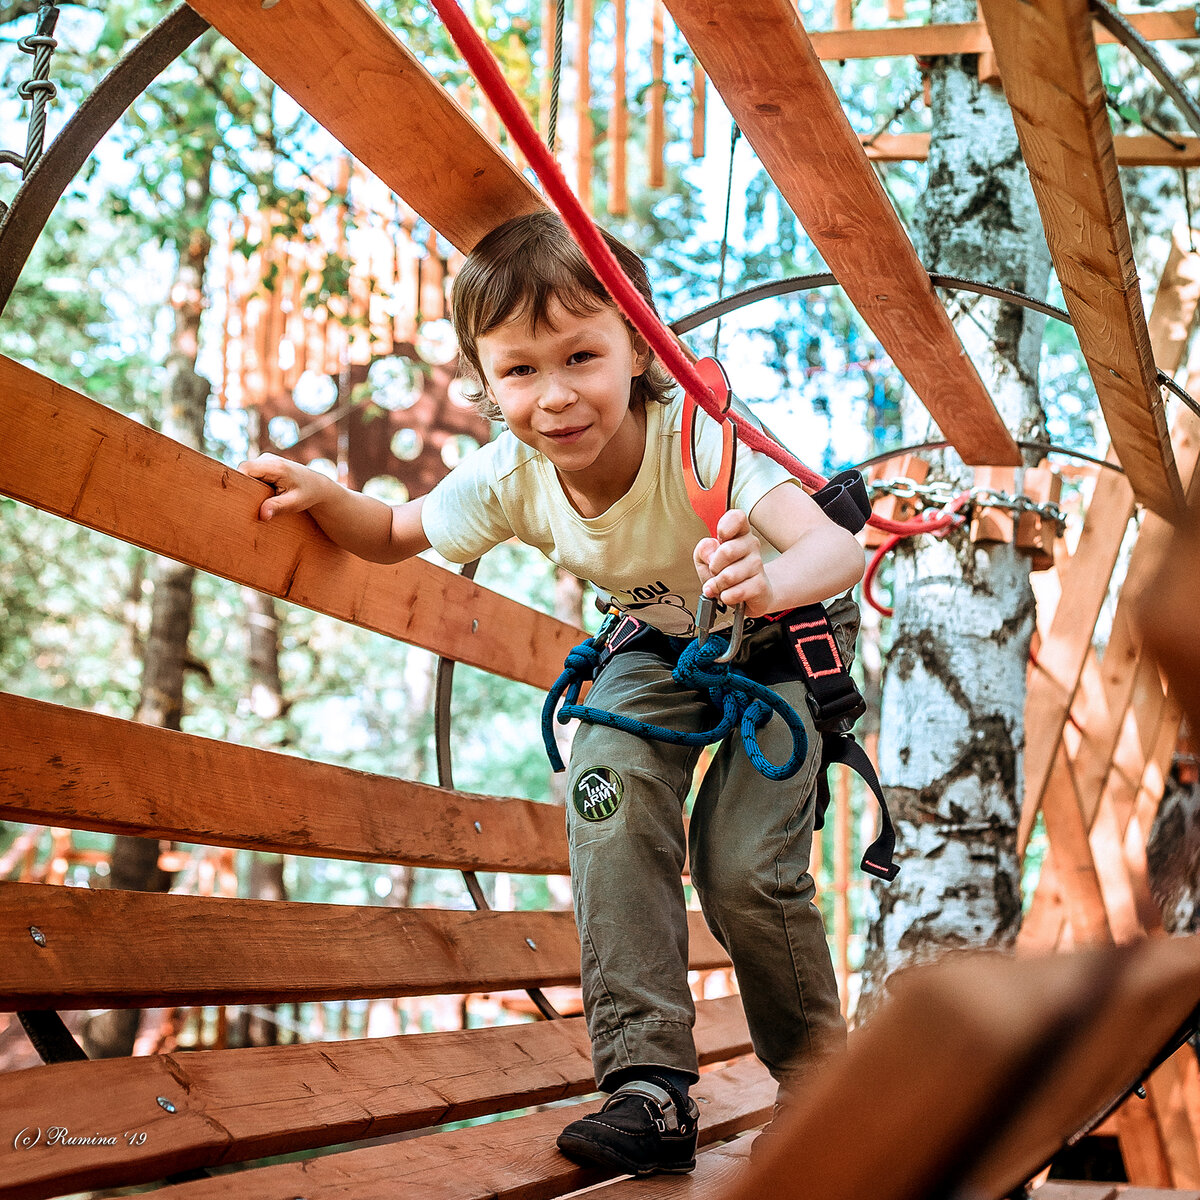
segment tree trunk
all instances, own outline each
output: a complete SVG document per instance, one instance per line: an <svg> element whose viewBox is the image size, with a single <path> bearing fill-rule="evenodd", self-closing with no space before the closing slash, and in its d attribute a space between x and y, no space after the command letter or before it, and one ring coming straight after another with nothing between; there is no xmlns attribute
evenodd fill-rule
<svg viewBox="0 0 1200 1200"><path fill-rule="evenodd" d="M167 364L163 432L187 446L202 450L209 384L196 370L204 280L210 241L204 224L210 198L211 149L200 171L186 181L184 219L191 232L180 251L176 276L170 293L175 313L175 326ZM153 588L151 626L144 653L141 694L136 719L143 723L176 730L181 728L184 675L189 666L188 643L192 622L194 569L159 556L152 570ZM110 886L128 890L167 891L172 877L158 868L159 841L118 835L113 842ZM84 1048L94 1058L131 1055L141 1019L140 1009L105 1011L88 1020L84 1030ZM158 497L155 502L185 507L187 496Z"/></svg>
<svg viewBox="0 0 1200 1200"><path fill-rule="evenodd" d="M1027 562L1010 543L971 543L964 528L941 540L925 537L901 543L896 559L893 640L883 689L879 751L881 772L897 826L902 873L892 883L874 885L876 911L869 932L859 1016L869 1015L882 999L887 978L896 970L958 948L1011 945L1020 924L1020 871L1016 843L1021 791L1025 676L1035 612ZM926 189L917 210L918 250L927 269L975 278L1044 297L1050 260L1004 93L978 80L976 55L935 59L931 66L933 128ZM959 336L1010 429L1018 439L1040 436L1044 422L1036 383L1044 319L1012 304L960 295L956 317ZM970 488L973 475L951 451L936 457L929 478ZM959 22L976 19L973 2L934 0L933 21ZM914 398L905 412L906 433L915 442L935 435Z"/></svg>

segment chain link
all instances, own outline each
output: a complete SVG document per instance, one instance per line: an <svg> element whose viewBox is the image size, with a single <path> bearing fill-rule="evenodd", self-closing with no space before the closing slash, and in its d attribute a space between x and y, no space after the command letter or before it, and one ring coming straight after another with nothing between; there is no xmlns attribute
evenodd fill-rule
<svg viewBox="0 0 1200 1200"><path fill-rule="evenodd" d="M942 480L920 485L911 480L898 478L878 481L870 485L871 500L886 495L905 500L919 501L925 513L946 508L952 501L968 492L967 507L993 508L1009 510L1020 514L1030 513L1054 524L1059 535L1064 532L1067 517L1054 502L1039 503L1023 493L1015 495L988 488L974 487L968 490Z"/></svg>

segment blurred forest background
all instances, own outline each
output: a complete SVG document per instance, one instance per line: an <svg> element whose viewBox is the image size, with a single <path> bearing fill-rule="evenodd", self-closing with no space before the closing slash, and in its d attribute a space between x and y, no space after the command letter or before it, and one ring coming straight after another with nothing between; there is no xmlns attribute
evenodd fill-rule
<svg viewBox="0 0 1200 1200"><path fill-rule="evenodd" d="M111 132L58 206L0 323L0 351L233 466L260 447L286 452L385 498L419 494L490 430L461 404L444 306L458 256L419 219L391 200L302 112L211 30L155 82ZM430 655L169 562L0 497L0 688L14 693L372 771L435 782L431 706L434 664ZM825 267L710 88L698 118L693 59L668 19L663 27L660 75L654 52L656 5L630 0L627 161L621 198L611 141L614 6L596 4L586 122L595 140L591 198L596 218L647 258L664 315L672 320L740 288ZM738 391L802 459L826 473L901 446L902 378L836 288L751 306L724 320L719 345ZM470 903L454 873L160 846L79 833L68 842L46 830L0 824L0 878L43 878L80 886L172 887L345 903ZM553 801L553 785L536 726L541 697L528 688L460 667L455 684L453 752L457 788ZM102 5L62 4L49 135L168 7L145 0L112 0ZM929 130L921 64L910 58L826 64L853 126L862 134ZM477 0L469 8L544 130L549 38L537 0ZM1043 345L1041 387L1051 440L1091 454L1097 450L1098 410L1071 331L1051 321ZM1152 289L1174 225L1189 218L1200 189L1174 169L1141 168L1122 172L1142 277ZM589 597L532 552L504 545L480 564L480 583L578 623L594 620ZM413 0L379 0L377 11L488 130L496 128L431 11ZM0 126L4 146L23 146L28 107L16 92L31 63L15 43L33 29L37 0L0 0ZM1100 49L1117 132L1171 130L1179 120L1128 57L1109 45ZM569 903L543 880L486 878L484 887L498 906L537 907ZM311 1037L364 1029L366 1002L278 1019ZM907 222L926 184L923 162L878 164L887 192ZM569 47L558 141L565 164L579 158L574 59ZM870 618L857 668L874 697L887 653L887 626ZM850 969L861 960L868 887L850 881ZM1195 57L1168 45L1159 49L1185 80L1197 78ZM833 927L831 845L827 838L819 891ZM831 26L828 3L800 5L810 30ZM186 522L190 497L169 493L153 500ZM863 0L856 21L883 25L883 5ZM16 192L17 172L0 166L0 201ZM711 324L688 337L700 354L714 348ZM386 272L371 257L381 240L398 251ZM927 20L929 6L914 0L907 20ZM268 363L260 347L289 348Z"/></svg>

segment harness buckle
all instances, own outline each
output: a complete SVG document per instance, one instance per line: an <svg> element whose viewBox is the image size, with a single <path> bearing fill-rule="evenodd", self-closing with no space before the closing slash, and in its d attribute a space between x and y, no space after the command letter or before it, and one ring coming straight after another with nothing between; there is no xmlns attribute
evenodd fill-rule
<svg viewBox="0 0 1200 1200"><path fill-rule="evenodd" d="M826 696L820 701L810 688L807 693L807 702L819 732L837 734L849 733L854 724L867 710L866 701L850 678L846 676L850 689L836 696Z"/></svg>

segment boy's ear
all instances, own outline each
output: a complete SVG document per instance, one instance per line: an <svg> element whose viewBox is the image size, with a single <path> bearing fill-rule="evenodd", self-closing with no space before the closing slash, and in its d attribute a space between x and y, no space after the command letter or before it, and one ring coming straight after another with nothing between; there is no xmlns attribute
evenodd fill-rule
<svg viewBox="0 0 1200 1200"><path fill-rule="evenodd" d="M631 331L631 338L635 355L636 375L641 375L647 370L654 358L653 352L641 334L636 331Z"/></svg>

